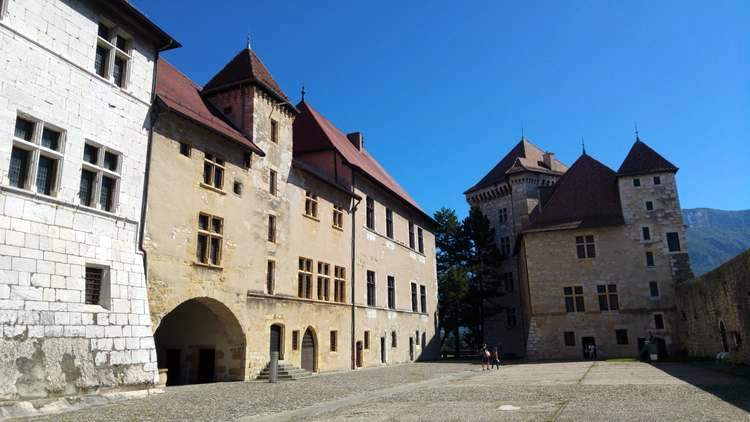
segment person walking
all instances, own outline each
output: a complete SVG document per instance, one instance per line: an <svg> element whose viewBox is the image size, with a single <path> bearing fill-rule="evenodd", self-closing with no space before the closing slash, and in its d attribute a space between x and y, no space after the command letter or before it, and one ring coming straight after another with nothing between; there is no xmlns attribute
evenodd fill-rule
<svg viewBox="0 0 750 422"><path fill-rule="evenodd" d="M489 370L490 368L489 355L490 353L488 349L486 344L483 344L480 350L480 353L482 361L481 363L482 365L482 370Z"/></svg>
<svg viewBox="0 0 750 422"><path fill-rule="evenodd" d="M498 349L498 347L495 347L492 353L492 364L495 369L498 370L500 369L500 355Z"/></svg>

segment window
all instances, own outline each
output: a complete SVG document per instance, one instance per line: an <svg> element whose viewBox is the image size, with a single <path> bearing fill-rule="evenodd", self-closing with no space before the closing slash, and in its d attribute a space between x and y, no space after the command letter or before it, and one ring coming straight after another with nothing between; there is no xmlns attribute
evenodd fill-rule
<svg viewBox="0 0 750 422"><path fill-rule="evenodd" d="M507 327L510 328L516 327L517 323L516 310L516 308L512 307L507 307L506 309L506 313Z"/></svg>
<svg viewBox="0 0 750 422"><path fill-rule="evenodd" d="M375 219L374 200L368 196L366 199L366 227L372 230L375 230Z"/></svg>
<svg viewBox="0 0 750 422"><path fill-rule="evenodd" d="M419 346L420 342L419 330L416 330L415 333L415 342L417 346L418 344Z"/></svg>
<svg viewBox="0 0 750 422"><path fill-rule="evenodd" d="M654 267L655 265L654 257L653 252L648 251L648 252L645 253L646 259L646 263L647 267Z"/></svg>
<svg viewBox="0 0 750 422"><path fill-rule="evenodd" d="M629 344L628 333L629 332L625 329L617 329L616 331L615 329L616 339L616 343L619 345L625 345Z"/></svg>
<svg viewBox="0 0 750 422"><path fill-rule="evenodd" d="M392 276L388 276L387 278L388 296L388 308L391 309L395 309L396 305L395 304L395 278Z"/></svg>
<svg viewBox="0 0 750 422"><path fill-rule="evenodd" d="M415 249L415 230L414 223L410 221L409 224L409 246L411 249Z"/></svg>
<svg viewBox="0 0 750 422"><path fill-rule="evenodd" d="M643 241L647 241L651 240L650 229L651 228L647 227L643 226L645 227L641 227L641 237Z"/></svg>
<svg viewBox="0 0 750 422"><path fill-rule="evenodd" d="M420 285L420 298L421 312L423 313L427 313L426 291L426 286L422 285Z"/></svg>
<svg viewBox="0 0 750 422"><path fill-rule="evenodd" d="M386 211L386 236L389 238L393 239L394 235L393 222L393 213L391 209L387 208Z"/></svg>
<svg viewBox="0 0 750 422"><path fill-rule="evenodd" d="M610 284L606 285L597 285L597 291L599 302L600 311L604 311L613 310L611 311L619 310L619 304L617 291L616 284Z"/></svg>
<svg viewBox="0 0 750 422"><path fill-rule="evenodd" d="M423 348L427 346L426 336L426 332L423 331L421 334L422 338L422 346Z"/></svg>
<svg viewBox="0 0 750 422"><path fill-rule="evenodd" d="M276 242L276 216L272 215L268 215L268 238L267 240L274 243Z"/></svg>
<svg viewBox="0 0 750 422"><path fill-rule="evenodd" d="M312 299L312 259L300 257L299 259L298 278L298 297Z"/></svg>
<svg viewBox="0 0 750 422"><path fill-rule="evenodd" d="M397 346L397 333L394 331L392 331L391 334L391 346L392 348L396 348Z"/></svg>
<svg viewBox="0 0 750 422"><path fill-rule="evenodd" d="M205 154L204 160L203 181L204 184L218 189L223 189L223 183L225 167L224 168L225 163L223 159L218 158L210 154Z"/></svg>
<svg viewBox="0 0 750 422"><path fill-rule="evenodd" d="M344 303L346 297L345 293L346 281L345 283L346 276L344 267L336 266L334 268L334 301Z"/></svg>
<svg viewBox="0 0 750 422"><path fill-rule="evenodd" d="M647 211L651 211L655 208L654 207L653 201L646 201L645 203L645 207Z"/></svg>
<svg viewBox="0 0 750 422"><path fill-rule="evenodd" d="M190 145L186 143L180 142L179 145L179 153L184 156L189 157L191 156L191 147Z"/></svg>
<svg viewBox="0 0 750 422"><path fill-rule="evenodd" d="M275 261L271 260L267 260L267 267L266 288L268 294L273 294L275 289Z"/></svg>
<svg viewBox="0 0 750 422"><path fill-rule="evenodd" d="M509 257L511 254L510 237L501 237L500 242L500 250L501 254L505 257Z"/></svg>
<svg viewBox="0 0 750 422"><path fill-rule="evenodd" d="M641 186L640 179L638 178L634 178L633 181L633 186L635 187L639 187Z"/></svg>
<svg viewBox="0 0 750 422"><path fill-rule="evenodd" d="M107 278L108 274L108 270L102 267L86 266L85 273L85 303L88 304L99 305L108 308L107 304L109 293L109 288Z"/></svg>
<svg viewBox="0 0 750 422"><path fill-rule="evenodd" d="M90 207L96 207L105 211L111 212L115 211L117 193L120 177L120 154L102 146L87 142L84 147L81 177L78 197L81 204Z"/></svg>
<svg viewBox="0 0 750 422"><path fill-rule="evenodd" d="M131 59L130 50L130 40L113 28L104 23L100 22L98 28L97 45L95 53L94 71L101 77L111 81L121 88L126 88L129 71L129 64Z"/></svg>
<svg viewBox="0 0 750 422"><path fill-rule="evenodd" d="M375 277L375 273L372 271L367 271L367 289L366 293L367 297L367 306L376 306L375 289L376 284Z"/></svg>
<svg viewBox="0 0 750 422"><path fill-rule="evenodd" d="M650 296L653 297L659 297L660 295L658 283L657 281L650 281L649 284Z"/></svg>
<svg viewBox="0 0 750 422"><path fill-rule="evenodd" d="M661 183L661 181L660 176L654 176L653 179L653 184L656 185L660 185Z"/></svg>
<svg viewBox="0 0 750 422"><path fill-rule="evenodd" d="M333 227L334 227L338 229L343 229L343 208L339 206L334 204L333 207L333 212L332 216L333 222Z"/></svg>
<svg viewBox="0 0 750 422"><path fill-rule="evenodd" d="M676 232L666 232L668 247L669 252L678 252L681 250L680 245L679 234Z"/></svg>
<svg viewBox="0 0 750 422"><path fill-rule="evenodd" d="M336 352L337 350L337 336L338 332L336 331L330 331L330 351L332 352Z"/></svg>
<svg viewBox="0 0 750 422"><path fill-rule="evenodd" d="M498 210L498 223L499 225L503 225L507 223L508 219L508 217L507 208L502 208Z"/></svg>
<svg viewBox="0 0 750 422"><path fill-rule="evenodd" d="M271 141L275 143L278 143L279 139L279 133L278 122L272 119L271 122Z"/></svg>
<svg viewBox="0 0 750 422"><path fill-rule="evenodd" d="M299 330L294 330L292 333L292 350L298 350L299 348Z"/></svg>
<svg viewBox="0 0 750 422"><path fill-rule="evenodd" d="M305 207L305 215L310 217L317 218L318 212L318 197L311 192L306 190Z"/></svg>
<svg viewBox="0 0 750 422"><path fill-rule="evenodd" d="M501 274L501 280L503 281L505 292L513 292L514 290L514 286L513 273L511 272L508 272Z"/></svg>
<svg viewBox="0 0 750 422"><path fill-rule="evenodd" d="M417 284L415 283L411 283L411 299L412 309L413 313L418 311L417 302Z"/></svg>
<svg viewBox="0 0 750 422"><path fill-rule="evenodd" d="M564 333L564 342L565 346L575 346L576 344L575 337L575 333L572 331L567 331L565 332Z"/></svg>
<svg viewBox="0 0 750 422"><path fill-rule="evenodd" d="M242 191L243 185L240 181L236 180L235 180L233 184L233 192L237 195L241 196L242 195Z"/></svg>
<svg viewBox="0 0 750 422"><path fill-rule="evenodd" d="M38 193L49 196L56 196L63 157L64 132L43 122L18 116L15 125L14 136L8 173L9 184L14 187L30 190L34 190Z"/></svg>
<svg viewBox="0 0 750 422"><path fill-rule="evenodd" d="M364 349L369 349L370 345L370 332L368 331L364 331Z"/></svg>
<svg viewBox="0 0 750 422"><path fill-rule="evenodd" d="M655 329L664 329L665 327L664 323L663 314L655 314L653 315L654 319L654 325Z"/></svg>
<svg viewBox="0 0 750 422"><path fill-rule="evenodd" d="M317 268L318 272L317 285L318 292L317 293L318 300L330 301L330 265L326 263L319 261Z"/></svg>
<svg viewBox="0 0 750 422"><path fill-rule="evenodd" d="M564 287L564 292L565 304L566 312L585 312L584 299L583 294L583 290L582 286L574 286L570 287Z"/></svg>
<svg viewBox="0 0 750 422"><path fill-rule="evenodd" d="M200 213L199 218L197 248L197 259L199 263L215 266L219 266L221 259L223 236L223 219L219 217L213 216L208 214Z"/></svg>
<svg viewBox="0 0 750 422"><path fill-rule="evenodd" d="M274 170L270 170L269 173L269 191L271 195L276 196L277 194L277 172Z"/></svg>
<svg viewBox="0 0 750 422"><path fill-rule="evenodd" d="M420 253L424 253L424 248L423 229L420 227L418 227L417 230L418 250Z"/></svg>
<svg viewBox="0 0 750 422"><path fill-rule="evenodd" d="M594 239L594 235L588 235L584 236L576 236L576 246L577 256L579 259L594 258L596 257L596 253Z"/></svg>

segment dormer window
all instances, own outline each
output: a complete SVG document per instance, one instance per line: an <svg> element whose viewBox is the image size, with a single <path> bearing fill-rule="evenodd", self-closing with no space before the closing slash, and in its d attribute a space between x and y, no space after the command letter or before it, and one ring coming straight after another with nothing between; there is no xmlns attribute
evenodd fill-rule
<svg viewBox="0 0 750 422"><path fill-rule="evenodd" d="M130 39L113 26L100 21L98 28L97 35L97 45L95 53L95 61L94 65L95 71L99 76L113 82L118 86L122 88L126 88L128 83L129 65L131 59L130 50Z"/></svg>

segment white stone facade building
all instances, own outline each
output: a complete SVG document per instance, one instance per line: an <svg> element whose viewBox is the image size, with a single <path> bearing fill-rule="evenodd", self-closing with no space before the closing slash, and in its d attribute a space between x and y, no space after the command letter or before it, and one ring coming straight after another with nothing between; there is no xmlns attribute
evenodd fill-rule
<svg viewBox="0 0 750 422"><path fill-rule="evenodd" d="M20 400L91 392L128 385L151 385L157 380L157 368L144 273L144 257L138 248L149 137L148 125L157 52L180 45L125 1L0 0L0 228L0 400Z"/></svg>

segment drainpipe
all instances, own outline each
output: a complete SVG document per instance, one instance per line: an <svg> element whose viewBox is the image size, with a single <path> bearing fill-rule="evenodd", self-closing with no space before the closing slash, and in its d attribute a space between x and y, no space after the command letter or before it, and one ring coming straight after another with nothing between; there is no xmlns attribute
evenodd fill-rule
<svg viewBox="0 0 750 422"><path fill-rule="evenodd" d="M353 204L351 211L351 233L352 237L351 242L351 365L352 369L356 369L356 312L355 295L356 253L356 214L357 208L361 200L352 199ZM355 179L355 172L352 167L352 193L354 193Z"/></svg>

